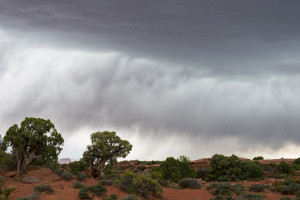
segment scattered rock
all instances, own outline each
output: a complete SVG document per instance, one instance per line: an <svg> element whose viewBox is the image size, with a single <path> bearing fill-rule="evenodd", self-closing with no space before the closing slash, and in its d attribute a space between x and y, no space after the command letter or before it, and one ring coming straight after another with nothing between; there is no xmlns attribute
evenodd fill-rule
<svg viewBox="0 0 300 200"><path fill-rule="evenodd" d="M40 179L37 178L32 176L26 176L22 178L22 183L29 184L40 182Z"/></svg>

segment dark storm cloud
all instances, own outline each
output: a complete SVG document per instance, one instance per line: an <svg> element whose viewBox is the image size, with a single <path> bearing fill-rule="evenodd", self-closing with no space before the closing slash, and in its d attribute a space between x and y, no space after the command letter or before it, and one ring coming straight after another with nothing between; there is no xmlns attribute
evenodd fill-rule
<svg viewBox="0 0 300 200"><path fill-rule="evenodd" d="M61 40L69 41L69 45L79 45L91 48L124 51L132 55L137 55L163 59L192 64L198 66L199 62L209 69L231 73L256 73L258 69L268 69L266 65L247 66L243 67L244 63L250 62L255 58L258 62L263 61L266 57L270 59L275 56L281 56L282 51L290 52L296 49L299 53L299 44L300 30L298 9L300 5L299 1L249 1L203 1L195 0L187 2L179 1L139 1L135 0L127 1L61 1L13 0L2 1L0 8L0 20L2 26L19 31L29 37L39 37L46 36L53 39L55 44L61 44Z"/></svg>
<svg viewBox="0 0 300 200"><path fill-rule="evenodd" d="M0 87L3 95L0 101L1 125L6 128L13 123L19 122L26 116L38 116L52 119L64 132L71 133L81 127L88 126L96 129L107 126L122 130L138 129L141 135L172 135L178 137L188 137L190 141L204 139L209 142L226 138L237 138L240 146L248 147L254 144L277 148L283 145L283 141L299 143L300 120L299 93L300 46L299 1L198 1L123 1L77 1L1 0L0 5Z"/></svg>

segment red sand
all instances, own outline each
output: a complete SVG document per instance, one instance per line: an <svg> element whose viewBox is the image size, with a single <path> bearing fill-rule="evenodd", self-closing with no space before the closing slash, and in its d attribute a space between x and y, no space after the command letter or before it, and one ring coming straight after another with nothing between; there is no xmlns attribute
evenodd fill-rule
<svg viewBox="0 0 300 200"><path fill-rule="evenodd" d="M1 173L1 175L4 179L4 184L3 188L12 187L18 188L10 194L8 199L15 200L22 197L26 197L30 194L34 194L33 188L38 185L47 184L51 185L55 191L53 194L42 193L40 197L41 200L79 200L78 194L79 190L72 188L72 184L77 180L68 181L62 180L57 174L53 173L50 169L44 168L36 168L27 172L26 175L33 176L42 180L38 183L30 184L24 184L20 182L15 181L14 178L8 178L9 173ZM187 200L191 199L200 200L210 200L214 196L204 188L210 183L206 183L201 189L179 189L163 188L164 194L164 199L169 200ZM111 194L117 194L120 199L128 194L121 191L115 186L105 186L108 190L106 195L107 197ZM278 193L265 192L266 200L279 200L283 196ZM276 180L271 179L260 181L242 182L243 186L248 186L255 183L274 184ZM81 183L88 185L94 185L98 183L98 180L88 178ZM94 200L100 200L101 198L95 196ZM295 196L291 195L290 197L294 198Z"/></svg>

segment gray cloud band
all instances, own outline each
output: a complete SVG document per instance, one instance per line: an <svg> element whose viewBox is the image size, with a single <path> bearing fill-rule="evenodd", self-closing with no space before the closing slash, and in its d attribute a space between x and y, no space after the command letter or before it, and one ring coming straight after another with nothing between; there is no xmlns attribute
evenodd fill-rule
<svg viewBox="0 0 300 200"><path fill-rule="evenodd" d="M3 95L0 101L2 132L11 125L20 121L26 116L43 116L51 119L68 133L83 126L99 127L105 125L123 129L138 127L140 134L166 135L170 134L188 136L192 140L197 137L211 141L228 137L237 137L244 145L264 144L273 148L281 147L283 141L299 142L300 118L300 111L297 100L300 96L298 87L299 83L299 25L296 19L300 16L296 11L298 0L288 5L279 1L267 1L258 3L232 1L228 3L196 1L185 3L165 1L161 4L137 1L96 2L92 1L72 1L72 5L64 1L11 1L1 1L0 8L0 28L4 33L1 41L0 86ZM278 11L282 11L279 18Z"/></svg>

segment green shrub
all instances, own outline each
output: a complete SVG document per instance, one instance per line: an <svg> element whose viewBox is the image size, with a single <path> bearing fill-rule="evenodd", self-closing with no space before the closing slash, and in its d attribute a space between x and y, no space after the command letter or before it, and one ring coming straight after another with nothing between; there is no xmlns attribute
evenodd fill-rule
<svg viewBox="0 0 300 200"><path fill-rule="evenodd" d="M92 199L89 194L90 192L94 194L95 195L99 196L103 196L107 191L107 189L100 184L96 185L87 187L80 188L82 189L79 191L79 198L82 199Z"/></svg>
<svg viewBox="0 0 300 200"><path fill-rule="evenodd" d="M256 156L258 157L254 157L253 160L263 160L265 159L261 156Z"/></svg>
<svg viewBox="0 0 300 200"><path fill-rule="evenodd" d="M245 194L241 194L238 198L238 200L261 200L265 198L264 196L260 194L255 194L247 193Z"/></svg>
<svg viewBox="0 0 300 200"><path fill-rule="evenodd" d="M283 161L281 161L278 166L278 171L281 173L291 174L294 173L295 170L294 169L292 166L293 165L290 165L287 163Z"/></svg>
<svg viewBox="0 0 300 200"><path fill-rule="evenodd" d="M245 189L246 188L242 185L240 184L236 184L231 186L232 187L232 191L238 195L240 195Z"/></svg>
<svg viewBox="0 0 300 200"><path fill-rule="evenodd" d="M168 180L158 179L156 179L159 184L164 187L168 187L170 183L169 182Z"/></svg>
<svg viewBox="0 0 300 200"><path fill-rule="evenodd" d="M300 191L297 191L296 196L297 197L299 197L300 199Z"/></svg>
<svg viewBox="0 0 300 200"><path fill-rule="evenodd" d="M3 192L0 185L0 200L5 200L7 196L9 196L12 191L16 189L15 187L12 187L5 189Z"/></svg>
<svg viewBox="0 0 300 200"><path fill-rule="evenodd" d="M87 175L83 173L79 172L76 174L76 178L78 181L82 181L86 179L87 177Z"/></svg>
<svg viewBox="0 0 300 200"><path fill-rule="evenodd" d="M277 169L277 165L274 163L268 163L266 164L262 164L263 170L266 171L271 171L269 172L273 171L276 171Z"/></svg>
<svg viewBox="0 0 300 200"><path fill-rule="evenodd" d="M281 194L288 195L292 194L296 194L299 190L300 192L300 187L299 180L289 179L285 179L284 181L276 183L275 186L275 191L281 192Z"/></svg>
<svg viewBox="0 0 300 200"><path fill-rule="evenodd" d="M54 191L50 185L42 185L34 187L34 191L37 192L44 192L49 191L47 192L53 193Z"/></svg>
<svg viewBox="0 0 300 200"><path fill-rule="evenodd" d="M135 188L133 184L133 180L136 176L133 172L129 171L126 172L122 175L120 180L119 185L118 185L121 190L125 191L130 194L131 193L135 193L132 190L132 188Z"/></svg>
<svg viewBox="0 0 300 200"><path fill-rule="evenodd" d="M280 174L275 174L275 179L280 179L284 178L284 176Z"/></svg>
<svg viewBox="0 0 300 200"><path fill-rule="evenodd" d="M198 169L195 174L195 178L201 179L205 179L207 176L207 170L205 169Z"/></svg>
<svg viewBox="0 0 300 200"><path fill-rule="evenodd" d="M179 161L176 159L172 157L169 157L159 165L161 166L159 167L163 177L166 180L170 180L172 182L178 182L182 177L179 170Z"/></svg>
<svg viewBox="0 0 300 200"><path fill-rule="evenodd" d="M221 183L215 182L206 187L207 190L212 190L213 195L224 195L231 196L233 192L237 194L238 195L242 193L245 189L245 187L243 185L239 184L232 185L229 183Z"/></svg>
<svg viewBox="0 0 300 200"><path fill-rule="evenodd" d="M107 189L100 184L97 185L91 186L88 187L88 188L92 193L98 196L103 196L107 191Z"/></svg>
<svg viewBox="0 0 300 200"><path fill-rule="evenodd" d="M164 180L162 174L158 171L156 170L159 168L153 168L150 173L151 178L157 180L160 185L164 187L168 187L170 183L169 182L168 180Z"/></svg>
<svg viewBox="0 0 300 200"><path fill-rule="evenodd" d="M148 198L149 194L151 194L155 197L162 197L163 192L161 187L159 183L155 180L150 177L151 176L140 175L134 179L134 185L138 193L140 193L143 197Z"/></svg>
<svg viewBox="0 0 300 200"><path fill-rule="evenodd" d="M182 179L179 183L179 186L183 188L201 189L199 188L201 188L201 184L197 179L193 178L184 178L186 179Z"/></svg>
<svg viewBox="0 0 300 200"><path fill-rule="evenodd" d="M73 174L68 172L63 172L63 174L62 172L60 176L64 179L64 180L69 181L73 179Z"/></svg>
<svg viewBox="0 0 300 200"><path fill-rule="evenodd" d="M293 200L289 197L281 197L280 200Z"/></svg>
<svg viewBox="0 0 300 200"><path fill-rule="evenodd" d="M89 194L90 190L86 187L82 188L79 192L79 194L78 194L80 199L92 199L92 196L91 198Z"/></svg>
<svg viewBox="0 0 300 200"><path fill-rule="evenodd" d="M3 141L3 140L0 135L0 168L11 170L14 170L16 168L17 164L16 159L16 155L11 153L6 153L7 147L7 143Z"/></svg>
<svg viewBox="0 0 300 200"><path fill-rule="evenodd" d="M213 192L213 195L226 195L231 196L232 194L232 190L233 192L231 185L229 184L218 184Z"/></svg>
<svg viewBox="0 0 300 200"><path fill-rule="evenodd" d="M111 194L110 197L104 199L107 200L117 200L118 198L119 197L115 194Z"/></svg>
<svg viewBox="0 0 300 200"><path fill-rule="evenodd" d="M211 200L235 200L233 197L229 196L216 195L215 197L210 199Z"/></svg>
<svg viewBox="0 0 300 200"><path fill-rule="evenodd" d="M106 185L112 185L113 184L113 180L101 180L100 179L99 184Z"/></svg>
<svg viewBox="0 0 300 200"><path fill-rule="evenodd" d="M210 164L208 169L208 173L207 180L217 180L222 182L226 181L226 182L238 180L251 180L261 178L263 177L263 169L260 164L256 161L251 161L249 160L243 161L236 156L234 155L228 157L223 155L215 154L210 161Z"/></svg>
<svg viewBox="0 0 300 200"><path fill-rule="evenodd" d="M300 184L293 183L289 185L285 185L281 188L280 192L285 195L287 195L296 194L300 189Z"/></svg>
<svg viewBox="0 0 300 200"><path fill-rule="evenodd" d="M79 182L74 182L76 183L73 183L72 187L76 189L82 188L86 186L85 185Z"/></svg>
<svg viewBox="0 0 300 200"><path fill-rule="evenodd" d="M17 200L32 200L29 198L20 198Z"/></svg>
<svg viewBox="0 0 300 200"><path fill-rule="evenodd" d="M184 178L191 178L195 176L195 172L190 166L191 161L185 156L181 156L177 159L173 158L174 157L169 157L159 165L159 170L165 180L169 180L172 182L176 182L176 183L180 180Z"/></svg>
<svg viewBox="0 0 300 200"><path fill-rule="evenodd" d="M60 168L61 167L54 165L56 166L51 166L50 168L52 172L57 174L60 175L64 172L64 170Z"/></svg>
<svg viewBox="0 0 300 200"><path fill-rule="evenodd" d="M136 195L132 194L128 195L122 198L121 200L139 200L139 199Z"/></svg>
<svg viewBox="0 0 300 200"><path fill-rule="evenodd" d="M80 160L81 161L74 161L70 163L69 164L70 171L71 173L80 172L84 170L85 166L84 162Z"/></svg>
<svg viewBox="0 0 300 200"><path fill-rule="evenodd" d="M141 172L142 171L146 170L146 166L142 165L144 166L138 166L138 168Z"/></svg>
<svg viewBox="0 0 300 200"><path fill-rule="evenodd" d="M268 189L268 186L263 184L252 184L248 189L249 191L258 192L263 192L267 187Z"/></svg>
<svg viewBox="0 0 300 200"><path fill-rule="evenodd" d="M146 198L147 198L149 194L151 194L155 197L162 197L162 189L160 184L149 176L143 175L138 176L136 175L132 172L128 171L129 172L124 173L120 180L119 184L118 185L121 190L125 191L130 194L135 194L139 193Z"/></svg>

